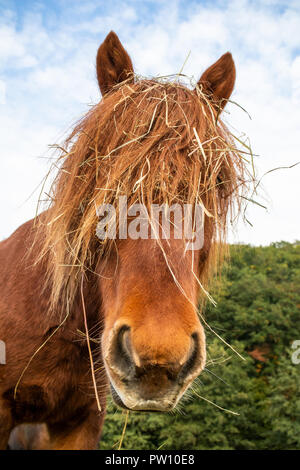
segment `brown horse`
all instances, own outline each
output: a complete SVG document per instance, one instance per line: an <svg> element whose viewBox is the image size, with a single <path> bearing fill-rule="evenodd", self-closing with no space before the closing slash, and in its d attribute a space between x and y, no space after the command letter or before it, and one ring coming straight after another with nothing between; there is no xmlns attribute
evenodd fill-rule
<svg viewBox="0 0 300 470"><path fill-rule="evenodd" d="M135 77L131 60L115 33L111 32L100 47L97 56L97 76L103 98L77 125L61 149L57 165L59 169L52 186L50 206L40 216L24 224L0 244L0 339L6 344L6 364L0 364L0 449L6 449L13 428L24 423L30 423L16 446L57 449L93 449L97 447L105 414L105 399L109 384L116 403L127 410L172 410L205 365L205 335L198 311L199 299L208 297L207 284L219 260L228 211L232 209L245 182L243 161L219 116L232 92L235 80L235 66L230 52L224 55L204 73L193 89L181 84L177 75L170 82L165 79L146 80ZM129 204L142 201L147 208L152 204L200 204L204 211L204 243L199 250L187 250L185 241L174 236L174 230L167 241L161 234L153 238L119 236L100 240L96 235L98 217L95 209L103 204L118 205L118 196L126 196ZM35 434L33 424L42 423L43 433ZM10 442L17 442L15 431ZM126 214L127 223L133 216Z"/></svg>

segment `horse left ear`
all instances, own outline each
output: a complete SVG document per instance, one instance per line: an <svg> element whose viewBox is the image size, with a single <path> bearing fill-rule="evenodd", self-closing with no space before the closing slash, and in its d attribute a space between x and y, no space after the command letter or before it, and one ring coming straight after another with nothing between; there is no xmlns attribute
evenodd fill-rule
<svg viewBox="0 0 300 470"><path fill-rule="evenodd" d="M133 66L130 57L122 45L117 35L112 31L111 31L100 46L97 53L96 64L97 76L99 85L102 95L103 95L110 91L113 87L115 85L133 76Z"/></svg>
<svg viewBox="0 0 300 470"><path fill-rule="evenodd" d="M216 62L205 71L198 82L198 86L211 97L213 105L220 111L223 109L231 95L235 84L236 72L235 65L231 53L228 52L221 56L217 62Z"/></svg>

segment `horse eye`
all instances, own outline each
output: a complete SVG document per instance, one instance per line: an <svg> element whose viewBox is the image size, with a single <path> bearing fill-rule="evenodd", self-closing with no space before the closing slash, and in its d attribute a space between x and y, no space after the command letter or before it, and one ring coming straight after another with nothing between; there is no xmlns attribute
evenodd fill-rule
<svg viewBox="0 0 300 470"><path fill-rule="evenodd" d="M219 174L216 179L216 184L218 185L222 184L223 180L220 174Z"/></svg>

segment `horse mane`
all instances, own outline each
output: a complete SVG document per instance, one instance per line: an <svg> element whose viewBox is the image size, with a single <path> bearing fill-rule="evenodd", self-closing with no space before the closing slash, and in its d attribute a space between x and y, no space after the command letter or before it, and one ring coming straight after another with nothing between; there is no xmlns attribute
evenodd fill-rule
<svg viewBox="0 0 300 470"><path fill-rule="evenodd" d="M177 81L149 80L140 79L132 83L125 82L115 87L79 121L62 146L56 165L60 168L51 187L49 208L39 217L38 232L41 236L40 259L46 259L46 274L51 287L51 305L74 300L83 273L94 272L98 261L112 246L112 240L101 241L95 236L97 221L96 208L103 204L117 204L117 196L126 195L129 203L142 202L148 206L152 203L201 203L213 227L210 254L202 271L200 282L205 287L211 276L211 271L221 259L226 238L226 222L228 215L239 211L241 204L240 193L246 189L246 166L244 158L238 150L229 131L220 118L216 109L198 85L193 91ZM200 142L199 136L205 135L204 141Z"/></svg>

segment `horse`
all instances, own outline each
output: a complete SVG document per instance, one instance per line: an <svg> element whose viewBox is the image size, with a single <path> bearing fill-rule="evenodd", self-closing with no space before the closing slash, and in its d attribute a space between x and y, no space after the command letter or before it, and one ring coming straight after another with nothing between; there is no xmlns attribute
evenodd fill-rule
<svg viewBox="0 0 300 470"><path fill-rule="evenodd" d="M0 338L6 346L6 362L0 365L0 449L10 447L50 449L97 449L106 412L106 399L109 389L116 404L126 410L167 412L174 409L205 365L206 354L203 307L210 296L208 287L224 257L228 214L239 206L240 190L245 182L245 163L220 116L233 91L236 72L232 56L228 51L204 72L198 82L189 86L181 82L181 75L146 79L135 75L131 59L115 33L111 31L97 50L96 73L102 97L75 126L61 147L47 206L33 219L25 223L0 244ZM203 242L200 249L188 250L186 239L175 236L174 223L168 240L159 229L155 237L138 236L130 238L120 230L121 222L117 223L117 236L101 239L96 235L99 222L96 208L108 205L118 206L120 197L125 197L130 208L135 202L143 202L151 224L150 205L175 204L201 205L203 212ZM130 224L134 219L128 210L124 220Z"/></svg>

